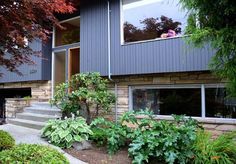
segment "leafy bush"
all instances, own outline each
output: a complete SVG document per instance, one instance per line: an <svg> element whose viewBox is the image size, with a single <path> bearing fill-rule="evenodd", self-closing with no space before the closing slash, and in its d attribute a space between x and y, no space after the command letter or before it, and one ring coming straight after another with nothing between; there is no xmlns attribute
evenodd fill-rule
<svg viewBox="0 0 236 164"><path fill-rule="evenodd" d="M204 163L219 164L232 164L236 163L236 131L229 133L224 134L219 136L217 139L213 140L211 134L204 131L198 131L196 139L193 145L194 156L193 161L194 164Z"/></svg>
<svg viewBox="0 0 236 164"><path fill-rule="evenodd" d="M44 137L51 143L62 148L70 148L74 142L80 142L84 140L87 140L90 134L91 136L92 132L90 129L90 126L88 126L84 118L80 117L76 117L78 118L68 118L64 120L49 120L45 127L43 128L42 133L42 137Z"/></svg>
<svg viewBox="0 0 236 164"><path fill-rule="evenodd" d="M198 128L198 125L196 121L190 118L185 118L182 116L174 116L174 121L169 122L167 121L156 121L151 117L147 117L139 120L135 120L133 113L126 114L126 118L132 117L131 122L136 122L137 126L131 135L131 142L128 150L130 155L133 159L133 163L143 163L144 161L148 162L152 159L168 163L187 163L193 154L191 147L196 137L196 132Z"/></svg>
<svg viewBox="0 0 236 164"><path fill-rule="evenodd" d="M96 118L91 124L91 128L93 132L93 134L91 137L91 139L99 145L107 145L108 152L109 154L113 154L117 152L120 148L120 147L124 146L127 140L128 131L129 131L127 127L120 124L117 124L113 122L106 120L103 118Z"/></svg>
<svg viewBox="0 0 236 164"><path fill-rule="evenodd" d="M34 144L30 145L31 144L20 144L9 150L1 151L0 154L0 159L1 163L26 163L32 163L43 164L47 163L54 164L69 164L68 160L60 153L58 151L47 146L38 145Z"/></svg>
<svg viewBox="0 0 236 164"><path fill-rule="evenodd" d="M2 130L0 130L0 151L7 149L8 149L12 148L15 144L15 140L14 139L9 133Z"/></svg>
<svg viewBox="0 0 236 164"><path fill-rule="evenodd" d="M193 156L193 152L191 147L196 137L196 132L199 127L197 123L194 119L189 118L185 118L182 116L174 116L174 121L158 121L153 118L153 114L148 111L142 111L138 112L127 112L121 117L120 121L116 124L112 122L104 120L103 118L96 119L91 123L92 131L93 131L92 140L101 144L107 144L108 152L110 153L114 153L121 147L127 145L129 146L129 154L133 159L133 163L137 163L150 162L153 158L162 162L171 163L184 163L188 162Z"/></svg>
<svg viewBox="0 0 236 164"><path fill-rule="evenodd" d="M77 116L79 114L87 119L87 123L91 123L92 112L92 108L95 108L94 112L94 116L98 116L102 112L108 112L115 101L115 97L114 94L109 92L107 85L107 80L102 78L99 73L81 73L79 74L73 75L70 81L66 83L63 83L56 87L56 92L51 102L52 105L55 105L62 110L63 118L66 116L71 118L71 113Z"/></svg>

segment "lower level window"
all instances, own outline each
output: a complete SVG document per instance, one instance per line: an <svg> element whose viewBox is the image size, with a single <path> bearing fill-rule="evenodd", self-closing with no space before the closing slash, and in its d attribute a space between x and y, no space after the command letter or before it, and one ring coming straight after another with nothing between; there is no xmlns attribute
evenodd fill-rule
<svg viewBox="0 0 236 164"><path fill-rule="evenodd" d="M206 99L206 117L226 118L236 118L236 100L232 98L228 98L226 94L226 90L223 88L207 88L205 89Z"/></svg>
<svg viewBox="0 0 236 164"><path fill-rule="evenodd" d="M153 114L164 115L178 114L177 115L185 114L189 116L201 116L201 92L200 88L195 88L197 89L137 89L133 90L133 110L149 109L151 110L155 113Z"/></svg>
<svg viewBox="0 0 236 164"><path fill-rule="evenodd" d="M227 118L236 118L236 100L227 98L225 88L205 88L201 89L201 86L194 88L157 88L147 88L133 87L131 94L132 100L132 109L136 111L141 110L147 109L153 111L154 114L161 115L173 115L171 114L184 115L198 117L204 117ZM205 102L205 106L201 106L203 102ZM204 98L201 96L205 96L205 100L201 98ZM203 116L203 112L205 115Z"/></svg>

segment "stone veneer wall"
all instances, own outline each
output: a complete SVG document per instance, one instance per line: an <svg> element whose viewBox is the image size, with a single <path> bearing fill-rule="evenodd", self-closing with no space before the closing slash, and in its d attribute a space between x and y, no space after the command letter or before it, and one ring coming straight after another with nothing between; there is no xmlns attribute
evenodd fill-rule
<svg viewBox="0 0 236 164"><path fill-rule="evenodd" d="M205 71L206 72L200 72L170 73L160 74L148 75L132 76L114 77L113 79L117 84L117 107L118 115L119 115L129 110L129 86L142 85L160 85L183 84L181 85L188 84L213 84L222 83L226 82L218 79L209 72ZM213 133L213 135L218 135L224 132L235 130L236 130L236 119L235 122L227 122L221 123L219 122L209 121L206 119L202 120L201 118L200 122L202 122L205 128L206 129ZM112 83L111 86L112 90L114 90L114 86Z"/></svg>
<svg viewBox="0 0 236 164"><path fill-rule="evenodd" d="M234 123L207 123L207 121L203 122L203 127L213 135L213 138L215 138L221 134L227 132L235 131L236 129L236 122Z"/></svg>
<svg viewBox="0 0 236 164"><path fill-rule="evenodd" d="M26 100L22 98L8 98L4 99L6 100L5 109L6 107L6 117L8 118L12 118L16 116L16 113L23 112L23 108L27 106L29 106L29 102Z"/></svg>
<svg viewBox="0 0 236 164"><path fill-rule="evenodd" d="M47 99L40 99L36 98L38 99L32 98L28 99L26 98L8 98L4 99L6 100L5 106L6 112L6 118L14 118L16 115L16 113L20 113L24 111L22 110L26 107L31 106L29 105L33 102L46 102L49 100Z"/></svg>
<svg viewBox="0 0 236 164"><path fill-rule="evenodd" d="M31 92L33 100L34 99L50 99L51 97L51 81L33 81L29 82L24 82L10 83L6 83L0 84L0 89L3 88L5 89L10 88L31 88Z"/></svg>

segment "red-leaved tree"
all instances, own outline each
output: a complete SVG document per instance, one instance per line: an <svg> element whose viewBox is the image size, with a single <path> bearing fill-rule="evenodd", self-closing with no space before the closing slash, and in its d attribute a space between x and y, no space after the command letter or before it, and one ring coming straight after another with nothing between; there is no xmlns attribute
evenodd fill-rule
<svg viewBox="0 0 236 164"><path fill-rule="evenodd" d="M34 53L32 49L28 46L26 42L32 42L36 38L46 41L50 35L53 25L59 26L58 21L54 14L60 14L71 13L76 10L73 6L72 0L1 0L0 3L0 67L5 67L7 70L16 72L20 74L20 72L17 68L23 64L33 64L31 57L38 53Z"/></svg>

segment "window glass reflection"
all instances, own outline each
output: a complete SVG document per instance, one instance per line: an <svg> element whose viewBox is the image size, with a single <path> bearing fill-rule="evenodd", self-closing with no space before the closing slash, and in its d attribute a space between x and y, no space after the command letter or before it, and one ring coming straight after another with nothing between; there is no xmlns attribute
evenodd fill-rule
<svg viewBox="0 0 236 164"><path fill-rule="evenodd" d="M160 38L169 38L182 35L184 30L187 23L187 18L186 11L183 10L177 0L123 0L123 18L124 42L130 42Z"/></svg>

